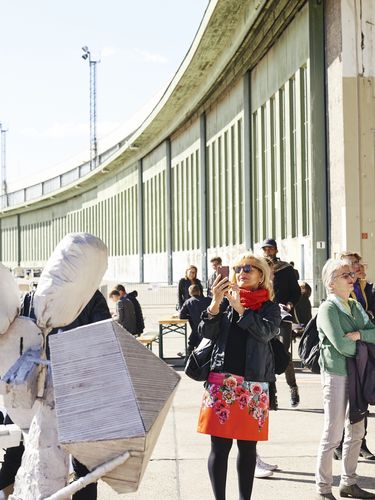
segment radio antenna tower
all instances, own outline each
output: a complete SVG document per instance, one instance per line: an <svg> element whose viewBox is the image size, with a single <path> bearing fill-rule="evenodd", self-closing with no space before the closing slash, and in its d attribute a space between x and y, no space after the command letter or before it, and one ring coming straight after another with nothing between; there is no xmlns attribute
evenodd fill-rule
<svg viewBox="0 0 375 500"><path fill-rule="evenodd" d="M3 126L0 122L1 145L1 202L1 208L6 208L8 205L8 197L6 177L6 133L8 130L3 128Z"/></svg>
<svg viewBox="0 0 375 500"><path fill-rule="evenodd" d="M91 56L91 52L87 46L83 46L82 49L83 53L82 57L85 61L87 58L89 62L90 78L90 171L97 167L98 161L98 152L97 133L96 129L97 123L97 114L96 99L97 95L96 86L96 73L97 75L96 66L101 60L93 60Z"/></svg>

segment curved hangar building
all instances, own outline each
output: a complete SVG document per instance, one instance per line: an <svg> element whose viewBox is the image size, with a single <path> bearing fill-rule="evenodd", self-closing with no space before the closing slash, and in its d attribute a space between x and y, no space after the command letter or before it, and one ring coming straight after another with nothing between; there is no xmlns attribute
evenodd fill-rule
<svg viewBox="0 0 375 500"><path fill-rule="evenodd" d="M101 237L109 247L108 281L175 283L182 276L187 265L196 264L203 281L209 271L207 263L212 256L221 255L225 263L230 263L233 256L249 248L258 251L263 238L273 237L278 241L281 258L295 262L301 277L313 285L315 304L324 296L319 274L326 258L346 249L357 250L369 264L369 277L375 274L375 266L369 258L375 254L374 232L375 228L374 202L375 182L374 155L375 134L374 45L375 5L368 0L211 0L189 51L158 104L136 130L106 151L100 152L95 164L81 165L60 175L9 193L2 198L0 259L6 266L42 267L57 243L67 232L86 231Z"/></svg>

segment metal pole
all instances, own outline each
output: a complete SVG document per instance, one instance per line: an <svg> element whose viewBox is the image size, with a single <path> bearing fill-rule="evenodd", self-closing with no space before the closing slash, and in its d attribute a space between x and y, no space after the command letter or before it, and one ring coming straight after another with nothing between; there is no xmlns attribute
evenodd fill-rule
<svg viewBox="0 0 375 500"><path fill-rule="evenodd" d="M6 172L6 133L8 130L3 128L2 124L0 122L1 144L1 195L2 193L1 202L1 207L4 208L8 206L8 195L7 191Z"/></svg>
<svg viewBox="0 0 375 500"><path fill-rule="evenodd" d="M200 117L200 143L199 158L200 180L200 209L201 213L200 230L200 243L202 259L201 263L202 269L202 278L207 285L208 272L207 267L207 245L208 247L207 238L207 153L206 155L207 145L206 118L204 111Z"/></svg>
<svg viewBox="0 0 375 500"><path fill-rule="evenodd" d="M166 148L166 216L166 248L168 259L168 284L171 285L173 284L173 220L172 197L172 165L171 142L168 137L165 142Z"/></svg>
<svg viewBox="0 0 375 500"><path fill-rule="evenodd" d="M122 454L118 456L99 466L85 476L79 478L50 496L45 499L48 500L63 500L71 497L75 493L81 490L89 484L97 481L97 480L117 467L118 467L127 461L130 457L130 453L127 451Z"/></svg>
<svg viewBox="0 0 375 500"><path fill-rule="evenodd" d="M96 121L97 116L96 111L96 66L99 61L93 61L90 56L89 64L90 68L90 164L91 170L97 166L97 146Z"/></svg>
<svg viewBox="0 0 375 500"><path fill-rule="evenodd" d="M251 145L251 76L250 71L247 71L244 76L244 156L244 228L245 246L247 250L253 250L254 246L253 235L254 235L252 213L253 194L252 187L252 167L253 169L251 154L252 156Z"/></svg>
<svg viewBox="0 0 375 500"><path fill-rule="evenodd" d="M101 60L93 60L91 57L91 53L88 47L84 46L82 49L84 53L82 57L85 61L87 58L89 62L90 88L90 111L89 115L90 121L90 170L93 170L98 164L98 145L96 128L97 124L97 110L96 99L97 95L96 82L96 77L97 73L96 66Z"/></svg>

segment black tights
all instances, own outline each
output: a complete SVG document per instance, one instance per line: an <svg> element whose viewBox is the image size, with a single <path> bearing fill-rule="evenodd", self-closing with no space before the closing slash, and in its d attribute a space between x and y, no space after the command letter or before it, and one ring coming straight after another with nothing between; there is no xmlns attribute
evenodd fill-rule
<svg viewBox="0 0 375 500"><path fill-rule="evenodd" d="M208 460L208 470L215 498L215 500L225 500L225 496L227 472L228 457L234 440L230 439L211 436L211 451ZM256 461L256 441L237 440L238 451L237 460L237 470L240 497L239 495L239 500L249 500L251 497Z"/></svg>

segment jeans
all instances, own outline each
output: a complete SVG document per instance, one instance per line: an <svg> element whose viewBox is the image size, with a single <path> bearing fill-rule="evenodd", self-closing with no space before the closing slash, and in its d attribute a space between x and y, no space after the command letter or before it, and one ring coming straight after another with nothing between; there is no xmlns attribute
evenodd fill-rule
<svg viewBox="0 0 375 500"><path fill-rule="evenodd" d="M356 469L361 445L364 432L364 421L351 425L349 419L348 384L348 377L324 372L322 372L323 399L324 407L324 425L323 432L318 451L316 475L316 481L317 491L322 494L331 492L332 484L332 462L334 449L339 445L341 439L344 426L345 426L345 437L343 446L341 486L349 486L355 484L357 481Z"/></svg>
<svg viewBox="0 0 375 500"><path fill-rule="evenodd" d="M286 351L289 352L291 344L292 338L292 323L282 321L280 325L280 339L284 346ZM293 362L292 358L291 358L288 365L287 369L285 371L285 375L286 381L289 387L296 387L296 380Z"/></svg>

